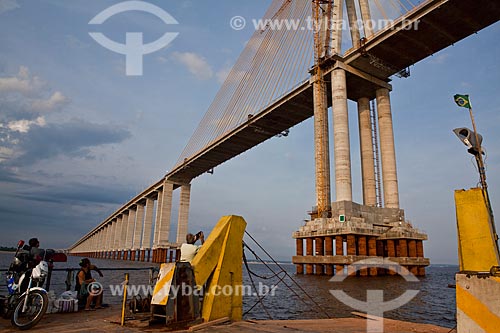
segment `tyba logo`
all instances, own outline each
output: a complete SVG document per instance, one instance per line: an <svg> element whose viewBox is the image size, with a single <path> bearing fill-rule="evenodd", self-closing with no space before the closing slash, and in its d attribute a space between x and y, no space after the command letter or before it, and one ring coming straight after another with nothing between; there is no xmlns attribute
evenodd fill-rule
<svg viewBox="0 0 500 333"><path fill-rule="evenodd" d="M90 32L89 35L98 43L102 46L112 51L126 56L126 76L139 76L143 74L143 56L157 51L165 47L175 39L179 33L167 32L155 41L147 44L143 43L143 32L126 32L126 44L121 44L110 39L100 32ZM161 8L153 4L141 1L125 1L109 7L95 16L88 24L99 25L103 23L111 17L117 14L130 11L141 11L153 14L162 20L166 24L178 24L178 22L168 13Z"/></svg>

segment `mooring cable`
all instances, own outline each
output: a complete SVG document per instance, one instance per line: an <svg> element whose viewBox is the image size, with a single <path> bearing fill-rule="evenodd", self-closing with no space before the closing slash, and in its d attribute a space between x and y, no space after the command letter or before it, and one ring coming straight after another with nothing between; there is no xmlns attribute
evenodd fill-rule
<svg viewBox="0 0 500 333"><path fill-rule="evenodd" d="M331 316L313 299L297 281L295 281L291 275L273 258L248 232L249 231L245 231L245 233L272 261L275 265L279 267L289 278L307 297L322 313L326 315L327 318L331 318ZM283 282L288 288L294 292L294 294L301 298L288 284L283 281ZM276 272L263 261L264 264L274 273Z"/></svg>
<svg viewBox="0 0 500 333"><path fill-rule="evenodd" d="M269 312L265 306L262 301L262 299L256 287L251 274L249 274L249 277L252 285L255 291L255 295L256 295L258 299L258 303L260 303L262 307L265 311L269 318L270 319L272 320L273 319ZM243 251L243 260L247 269L247 271L250 271L248 265L248 264L244 250ZM255 307L255 304L249 311L245 312L245 314Z"/></svg>

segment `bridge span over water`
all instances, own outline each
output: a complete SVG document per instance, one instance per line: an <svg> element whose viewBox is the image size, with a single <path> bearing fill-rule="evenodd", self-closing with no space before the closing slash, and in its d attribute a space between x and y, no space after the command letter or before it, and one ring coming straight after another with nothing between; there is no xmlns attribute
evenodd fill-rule
<svg viewBox="0 0 500 333"><path fill-rule="evenodd" d="M405 222L399 201L390 99L392 76L409 76L409 67L498 21L500 17L500 2L488 0L428 0L412 6L415 1L397 1L404 14L381 30L375 31L366 23L376 16L373 3L366 0L325 1L322 8L328 22L342 21L345 5L351 42L349 49L342 53L342 30L312 32L305 28L294 31L276 31L269 28L255 32L173 169L161 179L127 202L70 247L70 253L94 257L162 262L173 257L179 243L183 243L187 231L192 180L246 151L276 136L286 136L290 128L313 116L315 121L316 205L312 212L310 225L294 234L297 241L297 255L294 259L299 273L305 264L307 273L331 274L335 265L337 270L349 263L343 255L352 254L359 257L375 255L389 257L405 263L416 273L430 262L423 255L422 241L426 239L426 235L411 227L395 230L393 221ZM352 203L352 189L347 99L358 102L363 176L363 205ZM290 18L303 20L312 13L316 1L274 0L264 18ZM332 232L339 214L349 219L358 213L371 220L370 225L394 230L394 238L381 230L379 234L354 232L337 234ZM331 106L333 116L335 187L336 200L332 204L330 190L330 159L328 151L328 110ZM180 188L180 204L175 242L169 242L173 192ZM313 242L317 251L332 258L314 257ZM336 242L338 251L335 256L332 247ZM343 252L341 245L347 243L347 253ZM323 44L317 42L328 35ZM317 49L318 45L325 47L324 51ZM306 254L302 249L306 239ZM326 233L317 236L323 228ZM353 24L361 19L362 25ZM379 8L382 17L385 10Z"/></svg>

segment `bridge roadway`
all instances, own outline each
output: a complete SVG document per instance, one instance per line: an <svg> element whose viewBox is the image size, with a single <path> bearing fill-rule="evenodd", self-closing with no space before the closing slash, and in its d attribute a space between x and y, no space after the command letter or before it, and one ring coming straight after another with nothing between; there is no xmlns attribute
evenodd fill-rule
<svg viewBox="0 0 500 333"><path fill-rule="evenodd" d="M361 48L348 50L344 56L332 59L330 68L325 71L326 76L337 66L341 66L347 70L347 84L348 98L357 101L361 96L375 98L375 91L379 86L390 88L389 81L391 76L500 20L500 2L488 0L432 0L424 3L394 22L393 26L380 31L364 43ZM312 82L306 81L256 115L248 115L248 121L223 136L167 173L166 179L175 183L188 183L193 179L202 174L313 116L313 97ZM327 89L329 96L329 106L331 106L331 89ZM326 77L326 83L331 80Z"/></svg>

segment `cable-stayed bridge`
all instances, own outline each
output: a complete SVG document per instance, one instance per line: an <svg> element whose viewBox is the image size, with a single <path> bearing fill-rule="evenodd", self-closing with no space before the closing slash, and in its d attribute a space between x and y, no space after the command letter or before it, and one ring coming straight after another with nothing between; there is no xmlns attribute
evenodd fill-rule
<svg viewBox="0 0 500 333"><path fill-rule="evenodd" d="M310 273L313 265L322 272L349 263L339 257L327 262L312 255L313 240L317 251L333 256L332 244L348 244L346 253L337 247L337 254L346 255L355 246L354 256L375 255L390 257L415 258L408 265L413 268L428 265L423 255L422 241L427 236L403 229L393 238L379 235L386 234L383 224L390 226L393 221L405 221L400 209L390 99L391 77L409 77L409 67L498 21L500 17L500 2L487 0L385 0L344 0L338 1L274 0L261 21L269 23L255 31L172 170L163 178L140 193L87 233L69 249L71 253L94 257L162 262L171 257L178 244L183 242L187 232L191 185L192 180L234 157L276 136L286 136L290 128L311 117L315 123L316 205L310 220L325 219L323 224L336 225L339 215L349 218L354 211L372 215L382 223L377 233L353 238L345 234L316 237L311 237L312 230L301 230L296 233L298 257L303 256L302 239L306 239L306 256L294 259ZM363 176L363 205L352 203L352 189L347 99L358 102ZM331 107L334 139L335 201L331 200L328 111ZM181 190L176 242L169 242L173 190ZM299 26L280 28L274 23L283 21L298 22ZM358 250L359 244L364 244L364 250ZM380 241L382 255L377 248Z"/></svg>

